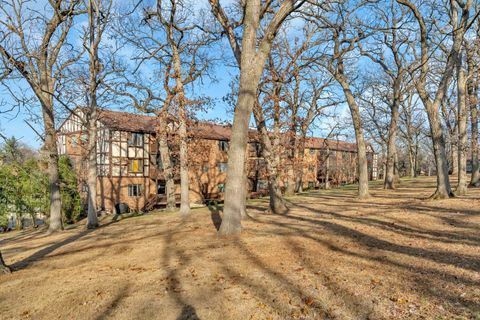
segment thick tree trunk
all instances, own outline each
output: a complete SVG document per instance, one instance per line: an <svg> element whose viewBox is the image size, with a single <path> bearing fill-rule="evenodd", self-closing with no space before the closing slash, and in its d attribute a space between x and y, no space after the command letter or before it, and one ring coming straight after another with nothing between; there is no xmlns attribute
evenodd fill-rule
<svg viewBox="0 0 480 320"><path fill-rule="evenodd" d="M305 138L301 136L301 142L300 140L299 146L297 150L297 160L295 161L296 169L296 188L295 192L299 193L303 192L303 177L304 173L305 153Z"/></svg>
<svg viewBox="0 0 480 320"><path fill-rule="evenodd" d="M450 22L454 27L452 40L453 40L447 59L445 69L440 80L435 94L435 98L432 100L427 89L427 84L429 69L429 48L430 44L428 36L428 30L423 16L420 10L411 2L407 0L397 0L398 3L408 7L417 20L420 31L420 43L421 47L420 66L420 78L415 84L418 93L426 109L428 116L437 172L437 189L431 198L435 199L439 198L443 199L453 196L448 175L448 164L445 149L445 142L442 130L439 113L438 109L443 101L455 69L456 63L461 50L469 19L469 12L473 2L468 2L460 8L453 2L449 3L451 12L450 17Z"/></svg>
<svg viewBox="0 0 480 320"><path fill-rule="evenodd" d="M461 54L458 59L457 66L457 106L458 108L457 113L458 121L457 119L458 135L458 182L455 193L457 195L465 195L467 192L467 175L466 171L467 145L467 118L466 95L466 82L465 73L462 64Z"/></svg>
<svg viewBox="0 0 480 320"><path fill-rule="evenodd" d="M88 206L87 221L86 228L91 229L98 227L97 208L96 204L97 168L97 92L98 60L98 48L100 37L96 38L96 28L101 28L96 23L98 17L94 17L97 12L91 0L88 1L89 33L89 60L90 58L89 73L90 77L89 82L89 108L87 117L88 133L88 147L87 151L88 163L88 174L87 178L88 190Z"/></svg>
<svg viewBox="0 0 480 320"><path fill-rule="evenodd" d="M467 84L468 96L467 100L470 113L471 139L471 165L472 171L470 185L476 187L480 186L480 168L479 157L478 136L479 132L478 125L478 107L477 105L478 101L477 97L478 93L478 74L479 68L473 58L474 50L467 50L468 77Z"/></svg>
<svg viewBox="0 0 480 320"><path fill-rule="evenodd" d="M0 252L0 273L11 273L11 269L8 267L4 261L1 251Z"/></svg>
<svg viewBox="0 0 480 320"><path fill-rule="evenodd" d="M45 136L44 152L47 159L47 173L49 182L50 202L50 212L48 233L51 233L63 230L61 197L60 188L60 183L58 167L58 154L56 134L53 111L53 102L52 97L47 97L46 100L52 104L48 105L42 104L43 117Z"/></svg>
<svg viewBox="0 0 480 320"><path fill-rule="evenodd" d="M226 181L224 214L219 231L220 235L229 235L241 233L241 221L245 203L243 190L244 188L245 158L246 146L248 142L248 127L252 110L257 94L257 88L260 75L258 71L253 68L243 68L240 78L240 88L235 111L230 144L228 152L228 165ZM248 57L242 57L242 61Z"/></svg>
<svg viewBox="0 0 480 320"><path fill-rule="evenodd" d="M437 172L437 188L435 192L431 197L433 199L443 199L448 198L453 196L449 179L448 171L448 163L446 155L445 147L445 143L440 122L440 118L438 113L438 109L434 108L431 104L427 108L427 112L429 120L433 146L436 170Z"/></svg>
<svg viewBox="0 0 480 320"><path fill-rule="evenodd" d="M350 89L349 83L343 74L343 64L341 64L340 73L336 75L337 80L341 85L345 95L350 111L354 128L357 147L357 157L358 161L357 165L358 169L358 196L361 200L369 197L368 176L368 164L366 152L366 146L364 138L363 129L359 108L356 102L353 94Z"/></svg>
<svg viewBox="0 0 480 320"><path fill-rule="evenodd" d="M274 94L274 120L273 139L270 139L269 131L267 130L266 123L260 104L257 101L254 107L254 117L256 122L257 128L261 135L262 149L262 155L266 163L268 177L269 195L270 196L269 203L269 208L272 213L277 214L284 214L288 212L288 209L283 198L281 190L278 181L278 169L280 161L279 148L280 114L279 97L280 89L275 87Z"/></svg>
<svg viewBox="0 0 480 320"><path fill-rule="evenodd" d="M394 97L393 102L391 108L391 116L388 134L387 153L386 169L386 173L384 183L384 189L395 189L395 161L397 152L396 147L396 143L397 131L399 115L400 99L401 99L400 92L400 79L397 79L394 84Z"/></svg>
<svg viewBox="0 0 480 320"><path fill-rule="evenodd" d="M186 123L185 107L183 106L180 111L179 124L180 148L180 176L181 192L180 215L188 215L190 212L189 185L190 181L189 180L188 166L187 159L188 153Z"/></svg>
<svg viewBox="0 0 480 320"><path fill-rule="evenodd" d="M88 147L88 175L87 179L88 187L88 206L87 223L86 227L90 229L98 227L97 208L96 204L96 200L97 174L97 157L96 153L97 143L97 111L95 97L90 97L94 99L94 100L90 102L92 105L89 116L88 125L88 132L89 136Z"/></svg>
<svg viewBox="0 0 480 320"><path fill-rule="evenodd" d="M290 130L289 144L288 148L287 170L286 174L287 184L285 190L285 195L290 196L295 194L296 186L295 169L296 147L296 131L294 126Z"/></svg>
<svg viewBox="0 0 480 320"><path fill-rule="evenodd" d="M165 179L166 185L166 196L167 200L166 209L169 210L173 210L176 208L175 187L174 175L171 161L170 156L170 150L168 144L168 139L167 134L165 131L166 122L161 121L161 126L163 126L158 133L159 149L163 170L163 175Z"/></svg>
<svg viewBox="0 0 480 320"><path fill-rule="evenodd" d="M414 176L415 178L415 162L414 155L410 147L408 148L409 164L409 172L410 170L409 176L413 178Z"/></svg>

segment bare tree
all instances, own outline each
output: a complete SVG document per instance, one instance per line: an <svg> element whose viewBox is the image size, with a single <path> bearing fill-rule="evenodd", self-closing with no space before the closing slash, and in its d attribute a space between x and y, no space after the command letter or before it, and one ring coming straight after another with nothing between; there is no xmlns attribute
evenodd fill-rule
<svg viewBox="0 0 480 320"><path fill-rule="evenodd" d="M365 1L347 1L345 2L332 3L325 6L319 6L316 10L306 13L307 16L325 30L326 34L322 35L327 43L322 56L317 59L316 63L330 72L343 91L351 116L354 128L357 148L358 192L358 198L363 199L369 197L369 191L368 182L369 178L368 171L368 162L366 152L366 145L364 137L364 131L359 108L356 98L351 85L352 81L349 77L349 73L345 63L355 52L358 48L358 43L368 36L363 27L363 24L358 15L358 11L365 5Z"/></svg>
<svg viewBox="0 0 480 320"><path fill-rule="evenodd" d="M99 47L110 17L112 2L111 0L88 0L88 45L89 67L88 102L88 106L86 109L86 123L88 131L88 145L87 149L88 161L88 172L87 176L88 192L88 203L87 228L96 228L98 224L96 201L97 179L97 124L98 120L97 99L97 90L104 77L102 72L104 68L99 59Z"/></svg>
<svg viewBox="0 0 480 320"><path fill-rule="evenodd" d="M417 177L417 174L420 167L419 162L420 140L422 136L424 119L423 114L417 102L420 99L411 92L409 92L406 99L402 102L400 116L400 121L399 132L406 144L409 162L409 175L412 177Z"/></svg>
<svg viewBox="0 0 480 320"><path fill-rule="evenodd" d="M273 1L267 1L263 3L259 0L241 2L240 7L241 14L238 20L232 22L218 0L209 0L213 14L227 36L235 58L240 68L240 79L237 102L235 109L230 145L228 153L228 164L225 195L225 204L222 222L218 233L225 235L241 233L241 215L245 208L244 180L245 172L245 156L248 139L248 127L253 108L255 104L259 82L263 72L265 63L271 50L272 44L277 33L285 19L306 1L290 0L281 2ZM241 46L239 42L236 32L237 27L242 27Z"/></svg>
<svg viewBox="0 0 480 320"><path fill-rule="evenodd" d="M419 34L420 54L418 67L420 74L418 78L414 80L415 87L426 109L429 121L435 159L436 164L437 186L436 192L432 196L433 199L443 199L453 196L448 175L448 164L445 149L445 140L442 131L439 110L440 105L444 99L458 60L462 45L464 36L470 25L470 12L472 5L472 0L449 1L448 8L449 23L451 28L451 45L442 75L433 98L428 91L428 78L430 70L430 60L432 47L425 17L426 13L421 11L416 4L409 0L397 0L398 3L407 7L414 16L419 27Z"/></svg>
<svg viewBox="0 0 480 320"><path fill-rule="evenodd" d="M465 195L467 192L467 185L468 185L466 168L468 143L467 128L467 121L468 115L466 99L467 99L467 82L463 64L462 54L460 53L457 58L456 66L457 78L457 113L458 135L458 181L455 193L457 195Z"/></svg>
<svg viewBox="0 0 480 320"><path fill-rule="evenodd" d="M389 97L390 115L390 121L388 129L387 150L386 164L384 184L384 189L395 189L395 162L397 150L396 149L400 105L403 98L403 92L405 85L406 76L412 67L412 63L408 61L410 55L409 42L409 34L402 31L400 24L405 21L406 13L403 9L399 11L393 0L388 11L381 8L376 9L384 26L381 27L384 31L372 37L376 40L375 48L368 44L368 48L361 47L361 51L362 55L369 57L372 61L379 65L381 68L390 79L391 91L387 96ZM389 51L386 55L385 48L385 46ZM391 56L391 58L385 56Z"/></svg>
<svg viewBox="0 0 480 320"><path fill-rule="evenodd" d="M132 45L138 54L134 59L139 62L132 73L137 73L142 64L153 65L161 69L157 74L163 81L162 93L156 91L155 87L149 87L138 81L129 80L124 85L135 92L144 91L147 95L147 99L142 101L135 101L134 94L124 92L123 94L132 98L138 110L152 112L159 117L159 126L157 131L160 151L164 174L166 179L167 199L167 207L175 207L173 164L170 159L169 136L166 123L173 124L179 139L180 177L181 200L180 214L187 215L190 211L188 161L188 146L187 125L190 115L188 110L199 104L199 99L187 99L187 89L206 75L210 64L207 48L213 39L196 24L195 17L191 8L192 4L186 1L174 0L162 1L158 0L154 8L147 6L142 7L144 16L141 25L135 20L136 16L128 20L123 20L117 29L123 39L128 45ZM174 112L177 117L176 121L171 121L171 116Z"/></svg>
<svg viewBox="0 0 480 320"><path fill-rule="evenodd" d="M480 185L480 170L479 157L478 136L479 132L478 127L478 105L479 83L480 61L479 63L480 55L480 40L479 36L480 30L480 25L477 21L474 39L472 42L465 41L464 45L466 49L467 79L467 106L470 112L471 140L471 175L470 186L474 186L476 187Z"/></svg>
<svg viewBox="0 0 480 320"><path fill-rule="evenodd" d="M48 164L48 172L50 191L50 213L49 232L55 232L63 229L58 168L57 138L55 124L55 91L64 71L78 59L78 55L71 50L64 50L75 16L84 12L80 10L81 1L50 1L44 10L40 11L30 6L34 4L19 0L11 1L1 1L0 6L2 14L0 22L2 28L0 32L0 53L11 69L15 69L18 73L29 85L41 106L43 120L44 140L43 153ZM35 29L35 35L27 33Z"/></svg>

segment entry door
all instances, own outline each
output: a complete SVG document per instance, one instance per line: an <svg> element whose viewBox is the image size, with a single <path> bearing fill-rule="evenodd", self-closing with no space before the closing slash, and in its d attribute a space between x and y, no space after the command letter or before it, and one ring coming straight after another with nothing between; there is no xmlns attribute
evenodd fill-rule
<svg viewBox="0 0 480 320"><path fill-rule="evenodd" d="M157 189L157 193L163 195L167 194L166 193L166 182L163 180L159 181L158 180Z"/></svg>

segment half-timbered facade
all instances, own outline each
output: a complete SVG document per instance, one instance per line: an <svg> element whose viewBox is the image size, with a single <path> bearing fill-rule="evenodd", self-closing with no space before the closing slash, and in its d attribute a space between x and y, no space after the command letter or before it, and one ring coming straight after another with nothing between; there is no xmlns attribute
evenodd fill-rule
<svg viewBox="0 0 480 320"><path fill-rule="evenodd" d="M125 203L134 210L141 210L153 199L161 199L165 191L165 180L156 135L158 127L166 124L161 124L156 117L120 112L101 110L99 113L97 147L97 202L100 209L114 212L116 204ZM202 203L209 199L220 199L224 193L227 165L227 154L231 131L231 127L207 122L196 122L189 127L189 151L190 199L192 203ZM346 142L316 138L306 138L303 161L303 188L319 188L327 181L334 185L356 182L356 145ZM59 153L68 155L77 171L80 184L85 186L87 169L86 160L87 133L84 128L82 111L78 109L63 122L59 129L58 140ZM268 187L266 174L265 161L262 157L257 133L251 129L248 148L247 171L248 180L246 187L250 192L265 193ZM376 179L376 155L369 146L369 167L371 179ZM285 173L280 172L281 185L285 183ZM178 163L176 157L172 154L172 161L175 167ZM175 179L179 189L179 176ZM171 148L175 154L175 145Z"/></svg>

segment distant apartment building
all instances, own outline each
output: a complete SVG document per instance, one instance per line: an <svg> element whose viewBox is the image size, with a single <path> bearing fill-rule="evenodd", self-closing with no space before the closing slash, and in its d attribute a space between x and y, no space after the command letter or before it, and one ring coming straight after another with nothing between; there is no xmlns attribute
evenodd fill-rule
<svg viewBox="0 0 480 320"><path fill-rule="evenodd" d="M165 200L165 178L158 147L157 132L158 126L162 126L157 117L123 112L100 110L98 122L97 155L97 203L99 208L114 212L116 204L125 203L134 210L142 210L153 201L162 204ZM189 126L189 156L188 162L190 181L190 203L203 203L210 199L222 199L225 186L228 146L231 134L231 126L204 122L195 122ZM317 188L326 182L327 177L332 185L336 185L355 182L357 178L356 145L341 141L307 137L303 165L303 188ZM82 191L86 191L86 175L87 169L85 153L88 135L82 121L83 113L78 109L62 123L59 129L58 140L59 154L69 156L77 172ZM265 194L268 187L266 169L257 132L251 129L249 133L247 168L248 181L245 187L250 193ZM377 176L377 157L372 148L368 145L368 162L370 179L375 180ZM280 170L280 186L286 186L286 172ZM180 183L178 173L175 178L178 192ZM178 167L178 159L172 155L172 162Z"/></svg>

